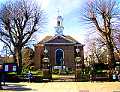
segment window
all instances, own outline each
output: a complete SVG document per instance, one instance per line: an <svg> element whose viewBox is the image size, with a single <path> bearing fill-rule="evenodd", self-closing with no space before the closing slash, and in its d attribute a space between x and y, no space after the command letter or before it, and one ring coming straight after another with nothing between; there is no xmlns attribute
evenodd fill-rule
<svg viewBox="0 0 120 92"><path fill-rule="evenodd" d="M57 21L57 25L60 26L60 21Z"/></svg>
<svg viewBox="0 0 120 92"><path fill-rule="evenodd" d="M61 49L57 49L56 52L56 65L60 66L63 65L63 50Z"/></svg>

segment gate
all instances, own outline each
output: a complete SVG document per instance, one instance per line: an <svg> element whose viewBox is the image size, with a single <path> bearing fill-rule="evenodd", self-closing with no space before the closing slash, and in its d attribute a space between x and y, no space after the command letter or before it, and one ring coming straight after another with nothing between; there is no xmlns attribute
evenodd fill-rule
<svg viewBox="0 0 120 92"><path fill-rule="evenodd" d="M66 68L63 64L64 64L63 59L63 51L59 49L56 51L56 62L58 69L58 73L55 73L59 76L56 78L54 78L53 74L52 76L53 70L54 69L51 65L49 59L47 56L47 55L43 58L42 67L43 65L42 69L43 73L43 80L47 80L51 81L51 80L55 81L55 79L58 81L81 81L82 77L81 76L82 69L81 58L80 57L76 57L75 60L74 64L75 66L74 70L73 68L74 71L72 75L71 76L68 72L67 74L67 70L70 70ZM66 75L65 73L66 71Z"/></svg>
<svg viewBox="0 0 120 92"><path fill-rule="evenodd" d="M61 67L57 66L56 65L56 70L59 70L54 72L56 73L53 73L55 69L53 71L53 68L50 63L48 58L43 58L43 69L42 67L43 75L43 80L52 81L50 80L55 81L68 81L66 82L71 81L77 81L75 82L80 81L81 81L82 77L81 76L82 68L82 64L80 64L80 59L78 57L74 60L76 61L75 64L75 69L72 69L75 71L71 74L68 73L68 75L66 70L68 69L64 67L66 66L59 66Z"/></svg>

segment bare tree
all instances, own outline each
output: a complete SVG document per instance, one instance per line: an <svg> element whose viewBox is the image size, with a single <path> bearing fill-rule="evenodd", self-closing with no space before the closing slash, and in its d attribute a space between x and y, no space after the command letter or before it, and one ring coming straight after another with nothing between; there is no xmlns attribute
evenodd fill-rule
<svg viewBox="0 0 120 92"><path fill-rule="evenodd" d="M109 58L109 65L110 73L112 72L113 66L113 62L115 62L114 51L114 47L113 43L112 32L115 27L115 25L119 24L120 21L118 20L119 16L118 9L119 11L119 6L116 1L117 0L90 0L88 4L87 5L86 11L84 13L84 17L85 21L89 22L89 24L91 24L95 27L97 32L101 35L102 38L104 38L106 46L107 46Z"/></svg>
<svg viewBox="0 0 120 92"><path fill-rule="evenodd" d="M8 0L6 3L1 5L0 10L0 41L4 42L9 48L14 58L14 62L18 63L19 67L19 73L21 73L22 69L22 56L21 51L22 49L31 38L34 33L41 30L42 27L45 22L44 12L41 8L37 6L37 3L33 2L31 1L33 0L16 0L12 1Z"/></svg>
<svg viewBox="0 0 120 92"><path fill-rule="evenodd" d="M113 42L115 49L116 54L118 58L116 59L120 60L120 49L119 51L120 47L120 29L116 29L115 31L114 29L113 36Z"/></svg>
<svg viewBox="0 0 120 92"><path fill-rule="evenodd" d="M107 63L106 60L107 62L106 56L107 58L107 53L105 44L103 43L101 38L97 39L99 38L90 38L92 39L87 39L86 43L87 45L87 52L90 52L88 53L87 54L86 56L91 58L91 61L90 61L92 64L97 63Z"/></svg>

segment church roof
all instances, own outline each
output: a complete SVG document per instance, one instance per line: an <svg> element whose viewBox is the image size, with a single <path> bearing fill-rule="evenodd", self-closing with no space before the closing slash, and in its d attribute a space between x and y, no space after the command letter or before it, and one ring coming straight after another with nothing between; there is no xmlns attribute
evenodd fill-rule
<svg viewBox="0 0 120 92"><path fill-rule="evenodd" d="M38 44L43 44L44 43L53 37L54 36L47 36L41 40Z"/></svg>
<svg viewBox="0 0 120 92"><path fill-rule="evenodd" d="M66 36L62 35L64 36L47 36L37 44L42 44L51 43L53 44L58 43L64 43L77 44L75 43L81 44L72 37L70 36Z"/></svg>
<svg viewBox="0 0 120 92"><path fill-rule="evenodd" d="M76 41L73 37L69 36L63 36L65 37L73 42L78 43L78 41Z"/></svg>

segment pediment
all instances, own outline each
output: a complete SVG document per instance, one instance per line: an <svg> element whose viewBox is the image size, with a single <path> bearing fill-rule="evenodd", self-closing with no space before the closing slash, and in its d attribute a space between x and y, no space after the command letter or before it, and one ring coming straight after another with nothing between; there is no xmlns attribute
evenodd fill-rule
<svg viewBox="0 0 120 92"><path fill-rule="evenodd" d="M60 36L57 36L53 38L48 41L44 42L47 43L75 43L73 41L69 40L64 37Z"/></svg>

